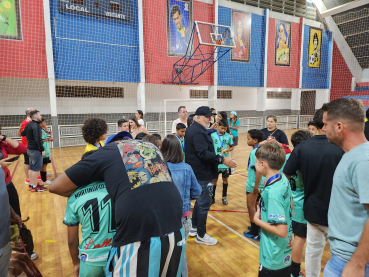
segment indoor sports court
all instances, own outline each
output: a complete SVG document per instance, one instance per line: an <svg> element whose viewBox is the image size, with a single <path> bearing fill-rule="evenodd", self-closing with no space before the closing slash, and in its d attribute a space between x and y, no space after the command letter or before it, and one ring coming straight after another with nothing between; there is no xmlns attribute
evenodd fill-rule
<svg viewBox="0 0 369 277"><path fill-rule="evenodd" d="M222 177L218 181L218 191L207 217L207 233L219 241L215 246L197 244L194 237L188 237L186 252L189 276L258 276L260 243L243 235L250 223L245 192L251 148L247 143L248 130L267 128L267 115L274 115L277 119L276 128L285 131L292 151L291 135L298 130L306 130L315 113L325 103L342 98L353 98L361 101L366 110L369 106L369 0L108 0L0 0L0 134L21 142L19 127L26 118L26 110L31 107L39 111L53 137L49 144L51 151L47 172L50 183L70 167L80 161L86 145L81 128L87 118L103 118L108 125L107 138L119 132L117 121L123 118L127 120L139 111L143 113L143 125L150 134L160 134L162 139L172 132L172 122L178 118L178 108L185 105L188 115L194 114L198 107L205 106L215 109L216 113L235 111L239 120L239 142L232 155L238 166L228 179L228 206L222 203L221 189ZM21 154L19 159L9 166L9 171L18 194L22 217L33 236L34 250L39 258L32 260L43 276L75 276L68 245L68 232L63 220L68 198L45 191L33 193L25 182L24 158ZM321 261L321 277L327 261L331 259L330 244L326 244ZM304 251L300 270L305 273Z"/></svg>

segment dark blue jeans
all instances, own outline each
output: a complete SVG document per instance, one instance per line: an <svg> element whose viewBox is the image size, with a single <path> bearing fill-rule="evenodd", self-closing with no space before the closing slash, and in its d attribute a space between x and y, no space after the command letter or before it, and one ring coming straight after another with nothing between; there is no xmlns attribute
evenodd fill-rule
<svg viewBox="0 0 369 277"><path fill-rule="evenodd" d="M200 237L204 237L204 236L206 232L206 227L207 215L211 205L212 201L213 189L213 185L212 180L207 180L209 181L198 181L201 186L202 186L202 190L201 194L196 201L193 212L192 217L192 224L193 228L197 228L197 232L199 236Z"/></svg>

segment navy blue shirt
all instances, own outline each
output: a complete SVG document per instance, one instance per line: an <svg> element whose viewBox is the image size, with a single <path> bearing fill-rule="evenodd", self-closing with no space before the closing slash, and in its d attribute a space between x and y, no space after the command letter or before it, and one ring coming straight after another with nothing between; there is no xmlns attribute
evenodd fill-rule
<svg viewBox="0 0 369 277"><path fill-rule="evenodd" d="M286 135L283 131L279 129L275 129L271 131L270 131L266 128L261 129L262 133L263 131L264 138L262 139L266 140L269 136L271 136L275 137L276 141L280 143L288 145L289 143Z"/></svg>

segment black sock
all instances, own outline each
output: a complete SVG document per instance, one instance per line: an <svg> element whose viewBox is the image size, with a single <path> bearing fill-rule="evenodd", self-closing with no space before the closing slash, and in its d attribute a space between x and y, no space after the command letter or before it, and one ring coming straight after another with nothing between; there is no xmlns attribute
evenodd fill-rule
<svg viewBox="0 0 369 277"><path fill-rule="evenodd" d="M300 273L301 269L300 265L301 265L300 263L296 263L292 261L291 268L291 273L294 277L298 277Z"/></svg>
<svg viewBox="0 0 369 277"><path fill-rule="evenodd" d="M214 199L215 197L216 187L218 186L214 185L213 186L213 194L212 198Z"/></svg>
<svg viewBox="0 0 369 277"><path fill-rule="evenodd" d="M227 195L228 182L227 184L223 183L223 195L221 196L226 197Z"/></svg>
<svg viewBox="0 0 369 277"><path fill-rule="evenodd" d="M45 182L46 182L47 178L47 172L45 172L41 171L40 173L42 181Z"/></svg>
<svg viewBox="0 0 369 277"><path fill-rule="evenodd" d="M251 229L250 233L255 234L253 235L258 235L258 227L255 223L251 222Z"/></svg>

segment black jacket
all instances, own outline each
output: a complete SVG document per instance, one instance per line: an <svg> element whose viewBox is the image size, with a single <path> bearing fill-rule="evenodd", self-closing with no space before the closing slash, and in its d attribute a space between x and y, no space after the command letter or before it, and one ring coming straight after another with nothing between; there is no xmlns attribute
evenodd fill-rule
<svg viewBox="0 0 369 277"><path fill-rule="evenodd" d="M22 136L26 136L28 144L28 150L39 150L40 152L44 151L42 140L42 133L41 128L39 124L39 122L32 120L31 122L27 124L25 128L22 132L21 134Z"/></svg>
<svg viewBox="0 0 369 277"><path fill-rule="evenodd" d="M195 121L191 126L187 128L185 136L185 153L186 161L192 168L196 176L197 180L203 181L216 179L218 175L218 157L215 152L212 138L205 128Z"/></svg>

